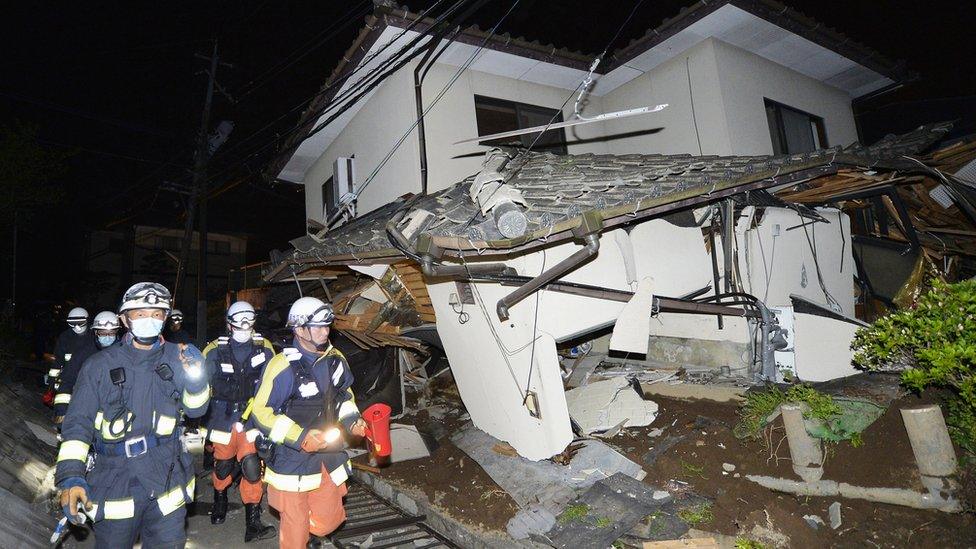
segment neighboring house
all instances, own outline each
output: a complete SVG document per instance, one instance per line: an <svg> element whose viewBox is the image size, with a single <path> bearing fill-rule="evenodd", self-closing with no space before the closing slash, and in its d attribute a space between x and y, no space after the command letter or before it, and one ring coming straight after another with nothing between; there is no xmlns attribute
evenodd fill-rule
<svg viewBox="0 0 976 549"><path fill-rule="evenodd" d="M601 62L581 114L588 116L665 103L670 106L659 113L591 124L547 134L535 147L562 153L740 155L795 153L851 144L859 140L851 105L853 100L881 92L912 77L901 66L774 1L725 1L698 3ZM422 155L417 130L412 132L357 200L356 213L367 213L406 193L441 190L479 170L486 145L453 143L467 138L548 123L549 119L568 120L574 116L574 99L566 100L583 80L594 57L503 35L494 37L423 120L427 187L422 184ZM360 186L418 117L414 74L420 57L402 66L353 105L344 93L370 71L431 26L424 20L407 30L418 16L397 8L379 6L302 120L306 127L288 145L271 174L282 180L304 185L307 221L314 231L335 208L341 196ZM481 30L463 30L423 73L422 92L425 109L486 36ZM339 105L352 105L332 121ZM320 109L329 103L331 110L319 116ZM359 68L352 78L340 78ZM424 39L414 47L427 48Z"/></svg>
<svg viewBox="0 0 976 549"><path fill-rule="evenodd" d="M87 257L87 273L96 274L102 284L103 303L115 303L130 284L145 280L159 281L173 291L184 230L136 225L129 230L111 231L93 231L90 236ZM207 238L208 254L208 290L210 299L223 296L228 289L228 272L245 264L247 237L237 235L208 232ZM190 319L194 317L195 309L191 304L195 297L198 255L198 233L194 232L191 242L188 268L183 288L177 297L177 307L181 307Z"/></svg>

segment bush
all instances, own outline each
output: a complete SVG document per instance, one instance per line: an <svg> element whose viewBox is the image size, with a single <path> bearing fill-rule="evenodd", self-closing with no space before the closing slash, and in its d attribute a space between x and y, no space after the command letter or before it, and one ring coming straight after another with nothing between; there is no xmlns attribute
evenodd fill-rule
<svg viewBox="0 0 976 549"><path fill-rule="evenodd" d="M836 404L831 396L819 392L807 385L800 384L789 387L785 392L774 386L769 387L768 390L748 393L745 401L739 410L740 420L733 429L734 434L739 438L759 439L761 431L766 425L766 420L780 405L788 402L805 403L809 406L809 411L804 414L806 418L818 420L830 429L832 421L838 418L843 412L842 408ZM846 438L843 433L838 432L834 438Z"/></svg>
<svg viewBox="0 0 976 549"><path fill-rule="evenodd" d="M902 384L917 392L929 387L947 388L952 395L946 400L947 423L953 440L971 455L976 455L976 279L950 285L935 279L932 290L922 296L914 309L901 310L877 320L874 324L858 331L852 343L855 364L865 369L877 371L902 371Z"/></svg>

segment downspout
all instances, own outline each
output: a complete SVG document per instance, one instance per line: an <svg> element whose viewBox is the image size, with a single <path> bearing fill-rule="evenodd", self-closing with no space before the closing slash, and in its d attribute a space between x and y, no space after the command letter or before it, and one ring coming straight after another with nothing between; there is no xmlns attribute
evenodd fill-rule
<svg viewBox="0 0 976 549"><path fill-rule="evenodd" d="M423 114L423 103L422 88L423 78L420 73L423 68L434 52L437 47L437 40L432 39L426 52L414 70L414 87L417 116L419 123L417 127L419 149L421 184L420 195L426 195L428 190L428 168L425 137L425 124Z"/></svg>
<svg viewBox="0 0 976 549"><path fill-rule="evenodd" d="M414 79L416 111L419 122L417 127L420 164L421 184L421 195L428 195L428 165L425 135L425 123L422 88L423 82L429 70L451 44L462 29L460 22L465 20L471 13L470 9L459 18L458 25L443 47L434 56L441 34L437 34L437 38L432 39L426 52L419 62L414 70Z"/></svg>
<svg viewBox="0 0 976 549"><path fill-rule="evenodd" d="M597 212L590 212L584 213L578 226L573 229L574 235L584 240L584 247L546 271L545 271L497 302L496 311L500 320L507 320L509 316L509 308L538 290L543 286L574 270L598 253L600 245L599 240L599 233L603 226L602 219Z"/></svg>

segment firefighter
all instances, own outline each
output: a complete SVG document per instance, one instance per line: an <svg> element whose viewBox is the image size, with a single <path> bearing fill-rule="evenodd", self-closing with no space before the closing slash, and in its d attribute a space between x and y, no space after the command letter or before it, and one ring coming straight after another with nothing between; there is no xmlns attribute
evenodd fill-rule
<svg viewBox="0 0 976 549"><path fill-rule="evenodd" d="M184 547L186 503L193 500L195 481L192 459L181 443L178 426L181 414L197 418L206 412L210 390L203 366L203 357L194 346L167 343L160 336L170 308L171 294L160 284L143 281L126 290L119 311L128 332L121 341L92 356L82 368L64 421L55 478L63 513L76 525L90 519L93 523L96 547L133 547L140 536L143 547ZM90 448L95 456L88 469Z"/></svg>
<svg viewBox="0 0 976 549"><path fill-rule="evenodd" d="M280 547L287 549L322 546L324 536L335 530L346 518L341 498L346 494L345 482L351 470L339 427L355 436L364 436L365 427L351 390L353 377L344 356L329 343L329 328L334 318L332 306L312 297L302 297L294 303L289 312L287 324L293 330L293 345L274 357L266 368L253 404L253 418L264 436L259 443L268 453L264 482L268 483L269 504L280 512Z"/></svg>
<svg viewBox="0 0 976 549"><path fill-rule="evenodd" d="M214 463L212 475L214 490L214 502L211 513L211 524L220 524L225 521L228 507L227 491L237 474L241 476L239 488L241 499L245 507L246 524L244 541L267 539L276 535L276 529L260 522L262 492L261 465L254 442L258 432L249 422L250 407L263 370L275 353L271 344L253 329L255 324L255 310L248 302L238 301L229 307L226 314L228 336L220 337L205 348L203 353L212 391L207 423L208 437L214 448Z"/></svg>
<svg viewBox="0 0 976 549"><path fill-rule="evenodd" d="M190 344L192 342L188 333L182 329L184 317L182 312L178 309L173 309L168 320L166 329L163 335L164 339L168 342L182 344Z"/></svg>
<svg viewBox="0 0 976 549"><path fill-rule="evenodd" d="M78 378L79 373L86 360L98 351L116 343L119 326L118 314L109 311L104 311L96 315L92 323L92 328L83 335L93 343L80 346L71 356L71 360L66 361L56 382L57 386L55 400L55 422L60 424L71 400L74 386Z"/></svg>
<svg viewBox="0 0 976 549"><path fill-rule="evenodd" d="M56 342L54 352L54 363L48 373L48 385L55 392L54 405L54 422L56 427L61 425L71 398L71 390L64 391L64 374L68 364L80 364L98 350L94 340L88 328L89 313L83 307L75 307L69 311L67 318L68 329L64 330L59 336Z"/></svg>

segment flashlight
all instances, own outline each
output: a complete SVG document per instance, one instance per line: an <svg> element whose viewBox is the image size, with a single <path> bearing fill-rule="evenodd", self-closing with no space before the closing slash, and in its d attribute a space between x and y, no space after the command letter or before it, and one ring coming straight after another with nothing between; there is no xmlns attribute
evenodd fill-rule
<svg viewBox="0 0 976 549"><path fill-rule="evenodd" d="M341 437L341 433L338 428L332 427L324 432L324 440L328 445L336 441Z"/></svg>
<svg viewBox="0 0 976 549"><path fill-rule="evenodd" d="M200 379L203 373L202 366L198 363L194 363L186 368L186 374L189 379L194 381Z"/></svg>

